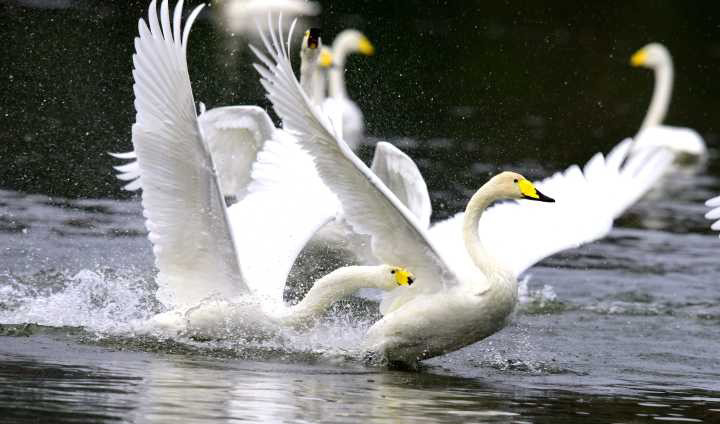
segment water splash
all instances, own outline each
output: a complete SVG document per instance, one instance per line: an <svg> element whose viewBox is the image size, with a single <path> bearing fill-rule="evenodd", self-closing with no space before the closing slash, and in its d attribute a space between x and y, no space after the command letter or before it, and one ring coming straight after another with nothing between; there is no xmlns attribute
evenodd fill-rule
<svg viewBox="0 0 720 424"><path fill-rule="evenodd" d="M518 284L518 309L520 313L531 314L538 314L561 313L571 308L569 304L560 300L551 285L544 284L542 288L533 290L529 288L529 283L531 279L532 275L527 275L520 280Z"/></svg>
<svg viewBox="0 0 720 424"><path fill-rule="evenodd" d="M84 269L69 277L64 272L44 271L27 277L5 276L7 283L0 287L3 302L0 306L0 322L8 324L33 323L50 326L81 326L91 331L114 333L126 330L128 323L134 320L144 320L158 312L161 308L154 295L156 288L155 284L145 279L117 273L107 269L90 270Z"/></svg>

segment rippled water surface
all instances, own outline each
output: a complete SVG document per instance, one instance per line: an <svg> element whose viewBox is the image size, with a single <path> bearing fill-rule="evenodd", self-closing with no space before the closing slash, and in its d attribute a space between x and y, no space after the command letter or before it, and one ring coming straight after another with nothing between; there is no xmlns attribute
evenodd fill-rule
<svg viewBox="0 0 720 424"><path fill-rule="evenodd" d="M651 93L651 74L627 67L628 55L649 41L666 41L676 60L676 83L668 123L696 127L712 148L708 163L695 174L680 174L666 180L618 221L618 227L606 239L546 259L532 268L521 286L521 303L511 324L496 335L452 354L426 361L417 371L394 370L366 364L357 349L378 305L361 298L339 303L309 334L288 333L277 339L208 341L138 335L135 325L163 309L155 297L153 260L138 198L120 191L110 168L115 162L104 152L128 150L133 116L131 70L132 39L147 2L0 0L1 15L0 190L0 422L390 422L548 422L720 422L720 240L710 232L702 202L720 192L717 146L720 117L718 6L709 3L641 2L611 9L600 3L555 2L541 7L513 2L413 2L407 8L386 2L334 1L318 21L330 35L349 25L361 27L378 46L376 57L349 60L349 89L365 112L370 139L360 153L367 160L377 138L387 138L415 158L429 185L436 221L462 210L470 194L494 172L511 168L535 179L584 161L637 131ZM211 107L230 104L266 104L242 39L217 26L210 7L194 27L189 50L190 72L196 96ZM307 260L297 276L319 272Z"/></svg>
<svg viewBox="0 0 720 424"><path fill-rule="evenodd" d="M146 318L162 308L154 298L152 261L138 201L52 199L45 196L0 191L2 252L0 258L6 270L0 274L0 406L13 421L42 417L54 422L131 420L175 423L179 420L350 422L365 421L426 422L576 422L581 417L599 422L641 422L646 420L709 422L720 420L720 293L717 286L720 267L716 254L720 241L706 230L701 201L718 183L710 177L684 177L684 183L697 185L697 192L677 191L669 202L650 198L631 210L607 239L551 258L531 269L529 280L521 289L522 303L512 324L500 333L460 351L425 362L419 371L394 371L366 365L354 353L367 323L347 329L353 307L337 308L321 328L307 335L271 342L220 341L208 342L135 336L130 323Z"/></svg>

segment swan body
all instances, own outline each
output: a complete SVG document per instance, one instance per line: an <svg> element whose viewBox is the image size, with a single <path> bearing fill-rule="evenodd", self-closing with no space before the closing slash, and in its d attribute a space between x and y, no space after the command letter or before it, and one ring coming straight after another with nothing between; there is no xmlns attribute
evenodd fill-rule
<svg viewBox="0 0 720 424"><path fill-rule="evenodd" d="M335 130L329 117L313 106L301 89L292 71L284 45L273 36L272 44L261 34L271 59L252 48L265 66L257 66L276 112L298 133L297 139L314 157L320 176L342 202L348 222L358 233L370 236L373 254L382 262L390 258L404 258L417 266L415 285L404 293L396 292L384 299L381 307L384 317L369 330L366 348L368 352L381 355L389 360L410 363L453 350L488 336L503 326L517 299L517 282L512 274L504 271L484 250L477 236L477 223L484 210L494 201L508 198L553 201L541 193L527 180L519 174L506 172L494 177L478 191L468 204L464 236L467 250L476 267L469 273L449 268L442 255L431 242L419 221L370 169L355 156L342 139L342 133ZM417 322L408 326L398 321L410 316ZM478 320L486 320L489 324L478 324Z"/></svg>
<svg viewBox="0 0 720 424"><path fill-rule="evenodd" d="M366 236L376 261L390 263L401 261L411 267L417 277L414 285L407 290L386 293L381 304L382 319L369 329L365 346L367 352L394 362L411 363L457 349L486 337L504 326L517 300L517 276L521 270L552 253L591 240L608 232L615 217L652 185L671 160L668 152L643 152L620 167L630 148L630 141L622 142L606 159L598 154L587 164L584 172L577 167L548 179L545 188L556 187L571 198L561 198L560 203L531 205L526 202L513 202L490 206L494 201L502 199L523 199L551 202L520 174L506 172L494 177L472 197L462 218L444 226L452 240L444 246L436 242L425 226L386 185L379 177L360 161L344 141L336 117L313 105L300 87L293 73L284 40L279 39L269 21L271 38L261 33L268 56L251 46L262 64L256 66L276 112L294 133L301 146L313 156L320 178L335 193L342 204L345 219L355 232ZM479 230L486 219L496 228L499 244L487 243ZM617 202L607 202L604 196L619 190L622 195L610 197ZM543 222L557 209L559 218ZM461 254L453 254L456 246L461 246Z"/></svg>
<svg viewBox="0 0 720 424"><path fill-rule="evenodd" d="M225 329L230 325L252 334L262 334L273 324L297 326L307 324L335 301L353 291L365 287L387 290L412 284L414 276L402 268L386 265L341 268L320 279L299 305L291 307L283 303L282 294L286 273L281 280L266 281L263 275L246 274L238 258L239 246L252 246L255 240L244 234L234 233L225 202L221 181L196 111L186 62L186 48L191 26L203 6L194 9L181 32L182 0L177 4L171 20L167 0L162 1L159 17L155 0L149 6L147 23L140 18L133 59L136 121L132 128L132 138L139 177L142 187L142 204L158 270L159 299L175 309L147 322L149 328L160 328L216 336L218 328ZM242 204L256 205L255 211L262 211L273 205L263 204L262 175L256 175ZM247 216L267 233L268 238L282 240L277 227L267 222L264 215ZM303 245L306 240L285 240L294 246L288 252L299 250L295 244ZM268 258L254 257L260 263ZM273 138L283 133L272 131Z"/></svg>
<svg viewBox="0 0 720 424"><path fill-rule="evenodd" d="M698 157L706 155L707 151L704 141L696 131L686 128L671 127L662 125L667 113L671 97L674 74L672 59L670 54L666 47L658 43L652 43L645 46L634 54L631 58L631 65L637 67L645 67L653 70L655 78L654 89L650 105L639 131L635 138L635 142L632 149L632 154L644 148L662 147L669 149L677 155L686 155Z"/></svg>

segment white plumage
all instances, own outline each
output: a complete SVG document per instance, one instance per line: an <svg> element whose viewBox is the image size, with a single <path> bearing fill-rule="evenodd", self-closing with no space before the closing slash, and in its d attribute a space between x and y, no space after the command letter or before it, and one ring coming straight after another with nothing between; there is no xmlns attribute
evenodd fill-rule
<svg viewBox="0 0 720 424"><path fill-rule="evenodd" d="M381 307L385 316L368 331L367 349L393 361L412 362L456 349L486 337L503 327L517 300L517 273L548 254L600 237L609 231L613 219L640 196L670 162L670 154L646 152L634 158L621 171L620 164L627 154L628 144L624 142L607 160L597 155L586 167L584 175L576 166L544 183L547 189L557 189L567 202L559 211L559 219L546 219L554 215L553 204L538 211L539 219L535 220L535 205L499 205L489 211L488 219L502 243L489 243L494 250L483 248L486 228L482 228L483 244L478 238L477 224L482 213L493 200L527 197L519 184L532 185L516 173L502 173L480 188L468 205L462 228L456 235L449 224L451 241L446 245L436 243L426 227L368 167L357 158L342 138L342 128L333 116L314 106L300 88L290 65L288 49L290 38L285 43L281 22L276 32L269 21L269 37L262 34L269 57L253 48L263 65L256 65L275 110L302 146L312 154L321 178L335 193L342 203L345 218L356 232L370 237L373 254L381 261L407 264L418 277L412 289L386 296ZM456 254L453 250L458 239L464 244L465 254ZM622 190L622 196L613 195L603 203L602 197L615 190ZM554 233L569 228L559 240L553 240ZM543 199L531 188L536 200ZM514 243L528 245L525 250ZM527 238L515 237L527 233Z"/></svg>
<svg viewBox="0 0 720 424"><path fill-rule="evenodd" d="M125 168L125 174L136 172L142 187L142 203L157 265L161 300L176 308L153 319L149 327L198 332L205 336L225 335L227 324L240 327L243 332L265 331L277 325L299 325L313 319L337 299L361 288L377 288L385 290L412 283L412 275L402 268L385 265L366 267L345 267L334 271L316 282L304 299L296 306L288 307L282 302L282 291L289 267L266 277L267 266L258 271L250 267L248 275L242 274L237 251L253 256L266 251L258 246L258 239L264 237L272 241L275 255L288 255L289 265L320 223L304 225L304 238L288 239L284 237L286 222L267 220L267 207L278 206L277 198L265 196L264 188L273 186L271 176L263 176L262 163L273 151L264 151L254 175L255 184L250 186L241 211L243 227L233 233L225 204L224 191L195 109L186 60L186 47L190 29L202 6L196 7L190 16L180 37L182 0L177 4L171 24L167 0L161 3L159 20L155 0L150 3L147 25L141 18L133 57L136 118L132 131L136 170ZM246 150L240 151L221 134L214 134L215 146L224 152L221 158L228 159L225 168L234 178L238 172L234 168L245 153L253 157L258 146L250 142L240 144ZM208 132L238 131L238 127L217 125L218 122L234 121L240 108L225 108L205 113ZM269 137L280 139L285 134L260 118L240 125L240 132L254 139ZM243 187L244 183L228 177L224 181ZM242 110L240 119L251 116L254 111ZM240 163L239 171L246 172L247 164ZM285 146L292 148L293 139L288 139Z"/></svg>

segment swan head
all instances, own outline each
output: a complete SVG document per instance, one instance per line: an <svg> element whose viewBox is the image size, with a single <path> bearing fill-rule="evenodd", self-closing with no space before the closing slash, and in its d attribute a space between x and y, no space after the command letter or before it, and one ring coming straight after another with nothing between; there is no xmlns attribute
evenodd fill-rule
<svg viewBox="0 0 720 424"><path fill-rule="evenodd" d="M402 267L387 265L382 265L379 267L380 277L378 281L378 288L385 290L392 290L400 286L408 286L412 285L415 279L414 275L406 269Z"/></svg>
<svg viewBox="0 0 720 424"><path fill-rule="evenodd" d="M303 38L301 50L313 50L318 48L322 45L321 40L321 32L319 28L309 28L305 33Z"/></svg>
<svg viewBox="0 0 720 424"><path fill-rule="evenodd" d="M666 47L659 43L650 43L633 54L630 60L631 65L635 67L645 67L654 69L665 65L671 61L669 52Z"/></svg>
<svg viewBox="0 0 720 424"><path fill-rule="evenodd" d="M321 50L322 44L320 30L319 28L311 28L305 31L302 42L300 52L301 60L305 63L310 64L317 60Z"/></svg>
<svg viewBox="0 0 720 424"><path fill-rule="evenodd" d="M333 51L336 55L343 56L350 53L359 53L365 55L370 55L374 54L375 48L366 36L357 30L352 29L348 29L341 32L335 39L333 43Z"/></svg>
<svg viewBox="0 0 720 424"><path fill-rule="evenodd" d="M515 172L505 171L495 176L487 183L493 187L498 198L513 199L523 199L544 202L555 202L555 200L545 195L536 189L533 183L528 180L520 174Z"/></svg>

